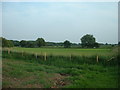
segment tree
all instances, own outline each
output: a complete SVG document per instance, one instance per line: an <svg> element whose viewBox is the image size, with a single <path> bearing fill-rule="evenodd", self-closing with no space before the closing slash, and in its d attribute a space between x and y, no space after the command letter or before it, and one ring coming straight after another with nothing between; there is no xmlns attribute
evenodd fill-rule
<svg viewBox="0 0 120 90"><path fill-rule="evenodd" d="M8 47L13 47L14 45L12 41L8 40L7 39Z"/></svg>
<svg viewBox="0 0 120 90"><path fill-rule="evenodd" d="M35 42L36 41L27 41L27 46L25 46L31 48L36 47Z"/></svg>
<svg viewBox="0 0 120 90"><path fill-rule="evenodd" d="M107 45L108 45L108 43L104 44Z"/></svg>
<svg viewBox="0 0 120 90"><path fill-rule="evenodd" d="M120 41L119 40L118 45L120 45Z"/></svg>
<svg viewBox="0 0 120 90"><path fill-rule="evenodd" d="M10 40L13 42L14 46L20 46L20 42L16 40Z"/></svg>
<svg viewBox="0 0 120 90"><path fill-rule="evenodd" d="M45 40L43 38L39 38L36 40L36 44L38 47L45 46Z"/></svg>
<svg viewBox="0 0 120 90"><path fill-rule="evenodd" d="M7 40L4 38L2 38L2 47L7 47Z"/></svg>
<svg viewBox="0 0 120 90"><path fill-rule="evenodd" d="M27 45L27 41L23 40L20 41L20 46L22 47L26 47Z"/></svg>
<svg viewBox="0 0 120 90"><path fill-rule="evenodd" d="M95 47L96 44L97 46L97 44L94 37L92 36L94 35L87 34L85 35L81 38L81 43L82 47L91 48Z"/></svg>
<svg viewBox="0 0 120 90"><path fill-rule="evenodd" d="M70 41L66 40L67 41L63 41L65 42L63 43L65 48L70 48L71 46L71 45Z"/></svg>
<svg viewBox="0 0 120 90"><path fill-rule="evenodd" d="M95 42L94 45L94 47L99 48L100 47L99 43Z"/></svg>
<svg viewBox="0 0 120 90"><path fill-rule="evenodd" d="M12 41L6 39L1 37L2 43L2 47L13 47L14 46Z"/></svg>

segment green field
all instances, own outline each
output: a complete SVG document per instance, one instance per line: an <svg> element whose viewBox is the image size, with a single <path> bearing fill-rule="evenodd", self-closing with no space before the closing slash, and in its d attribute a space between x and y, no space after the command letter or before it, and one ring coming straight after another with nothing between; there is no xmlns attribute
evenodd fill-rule
<svg viewBox="0 0 120 90"><path fill-rule="evenodd" d="M46 52L47 55L58 55L67 56L71 55L80 56L90 56L94 55L107 56L115 55L117 52L115 51L112 50L114 49L86 49L72 48L22 48L18 47L20 48L16 47L14 48L9 49L12 51L19 52L23 52L32 53L43 54L43 56Z"/></svg>
<svg viewBox="0 0 120 90"><path fill-rule="evenodd" d="M63 48L17 48L15 47L10 49L11 51L9 54L8 51L4 51L6 48L3 49L3 53L2 57L3 57L2 61L3 73L2 72L3 78L3 85L2 83L3 88L117 88L118 86L118 76L117 55L117 50L116 48L106 49L83 49L71 48L67 49ZM45 61L44 58L44 53L48 53L46 54L49 55ZM100 56L99 57L99 62L96 62L96 55ZM39 54L37 58L35 57L34 53L35 53ZM69 56L69 55L72 54L71 60ZM114 60L110 58L114 56ZM24 51L23 55L20 53Z"/></svg>
<svg viewBox="0 0 120 90"><path fill-rule="evenodd" d="M94 65L84 64L78 65L80 64L73 64L73 66L70 64L66 67L58 66L60 67L53 65L48 65L31 62L26 62L25 60L7 59L3 59L3 88L41 88L117 88L118 86L118 81L117 66L115 67L107 67L99 65ZM70 67L71 65L72 67Z"/></svg>

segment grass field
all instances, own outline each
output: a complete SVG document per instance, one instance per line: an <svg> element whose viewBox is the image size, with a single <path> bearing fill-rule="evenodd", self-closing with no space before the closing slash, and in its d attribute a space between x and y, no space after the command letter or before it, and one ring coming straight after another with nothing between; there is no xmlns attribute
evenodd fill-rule
<svg viewBox="0 0 120 90"><path fill-rule="evenodd" d="M93 55L108 56L114 55L118 52L113 52L113 49L86 49L72 48L26 48L14 47L16 48L11 48L10 50L18 52L22 52L33 53L42 54L46 53L48 55L59 55L66 56L70 55L83 56L89 56Z"/></svg>
<svg viewBox="0 0 120 90"><path fill-rule="evenodd" d="M26 62L25 60L7 59L4 58L3 61L3 88L41 88L114 88L118 87L118 81L117 66L115 67L105 67L100 65L96 65L80 64L82 65L77 64L71 67L70 68L71 64L67 67L60 67L52 65L39 64L34 62Z"/></svg>
<svg viewBox="0 0 120 90"><path fill-rule="evenodd" d="M3 55L2 63L3 71L2 76L3 74L3 88L52 88L117 88L118 86L118 67L116 63L117 59L117 57L116 57L112 60L108 61L112 56L116 56L117 54L117 50L116 48L112 49L78 49L72 48L68 49L62 48L18 48L14 47L16 48L11 48L12 51L17 52L27 52L23 55L23 57L21 53L10 53L4 52ZM51 55L52 54L47 60L42 59L40 56L36 59L34 55L29 53L35 53L42 54L47 53L47 55ZM68 57L70 54L75 55L70 60ZM96 62L96 55L99 55L99 62Z"/></svg>

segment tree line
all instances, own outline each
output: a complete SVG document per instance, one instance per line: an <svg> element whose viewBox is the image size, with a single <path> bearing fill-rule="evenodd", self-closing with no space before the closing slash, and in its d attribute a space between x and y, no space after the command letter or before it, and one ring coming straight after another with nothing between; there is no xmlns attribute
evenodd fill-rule
<svg viewBox="0 0 120 90"><path fill-rule="evenodd" d="M15 40L8 40L2 37L0 38L2 42L2 47L15 47L13 46L20 47L31 47L29 48L38 47L45 46L45 44L46 44L44 39L43 38L39 38L35 41L29 41L23 40L19 41Z"/></svg>
<svg viewBox="0 0 120 90"><path fill-rule="evenodd" d="M8 40L2 37L0 37L0 41L2 41L2 47L15 47L13 46L18 47L35 48L45 46L59 46L67 48L70 48L72 46L79 46L77 47L81 46L83 48L99 48L100 44L96 42L96 40L94 36L89 34L84 35L80 40L81 40L81 43L78 44L74 43L69 42L71 41L66 40L63 42L56 43L54 42L47 42L42 38L37 38L37 40L33 41L29 41L23 40L19 41L15 40Z"/></svg>

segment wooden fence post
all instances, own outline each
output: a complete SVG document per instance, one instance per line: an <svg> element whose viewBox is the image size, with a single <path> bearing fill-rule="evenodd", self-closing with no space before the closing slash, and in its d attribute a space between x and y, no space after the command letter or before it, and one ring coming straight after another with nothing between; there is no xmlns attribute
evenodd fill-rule
<svg viewBox="0 0 120 90"><path fill-rule="evenodd" d="M8 49L8 54L10 54L10 49Z"/></svg>
<svg viewBox="0 0 120 90"><path fill-rule="evenodd" d="M98 57L97 55L96 60L98 63Z"/></svg>
<svg viewBox="0 0 120 90"><path fill-rule="evenodd" d="M44 59L46 62L46 53L45 51Z"/></svg>

